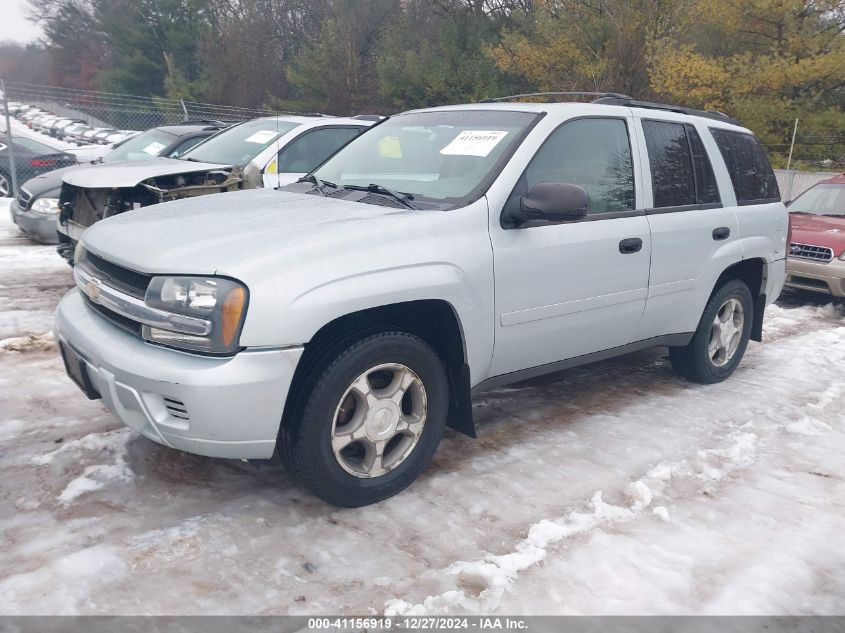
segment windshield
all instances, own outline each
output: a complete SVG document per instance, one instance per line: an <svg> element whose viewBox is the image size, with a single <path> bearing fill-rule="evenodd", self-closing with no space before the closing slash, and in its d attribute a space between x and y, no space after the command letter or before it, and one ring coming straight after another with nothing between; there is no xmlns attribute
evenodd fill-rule
<svg viewBox="0 0 845 633"><path fill-rule="evenodd" d="M299 123L282 120L264 118L251 121L235 126L215 135L183 155L181 159L204 162L231 165L244 166L284 134L298 126Z"/></svg>
<svg viewBox="0 0 845 633"><path fill-rule="evenodd" d="M476 190L496 175L500 160L519 140L537 115L523 112L484 110L457 110L451 111L408 113L394 117L356 138L313 173L317 178L337 185L365 187L374 184L413 196L414 200L442 203L468 202L467 198L484 193Z"/></svg>
<svg viewBox="0 0 845 633"><path fill-rule="evenodd" d="M816 185L797 198L790 206L789 211L819 215L836 216L845 216L845 185L828 184L826 185Z"/></svg>
<svg viewBox="0 0 845 633"><path fill-rule="evenodd" d="M104 156L102 162L114 162L146 160L158 156L173 143L176 138L173 134L157 129L151 129L127 141Z"/></svg>

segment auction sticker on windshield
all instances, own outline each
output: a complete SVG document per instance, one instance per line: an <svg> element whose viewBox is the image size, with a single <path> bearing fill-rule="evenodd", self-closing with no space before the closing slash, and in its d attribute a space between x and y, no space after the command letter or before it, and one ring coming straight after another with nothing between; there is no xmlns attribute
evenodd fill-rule
<svg viewBox="0 0 845 633"><path fill-rule="evenodd" d="M452 141L447 146L440 150L440 153L444 155L452 155L486 157L507 134L507 131L480 131L468 130L462 132Z"/></svg>
<svg viewBox="0 0 845 633"><path fill-rule="evenodd" d="M272 130L263 130L256 132L244 140L246 142L260 144L266 143L272 140L276 136L276 132Z"/></svg>
<svg viewBox="0 0 845 633"><path fill-rule="evenodd" d="M158 142L152 142L141 151L147 154L153 156L157 155L161 150L165 148L165 144Z"/></svg>

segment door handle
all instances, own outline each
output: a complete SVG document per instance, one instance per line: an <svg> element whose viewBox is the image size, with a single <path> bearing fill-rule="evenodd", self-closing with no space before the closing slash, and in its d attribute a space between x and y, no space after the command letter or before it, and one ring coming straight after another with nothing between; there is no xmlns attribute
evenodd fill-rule
<svg viewBox="0 0 845 633"><path fill-rule="evenodd" d="M719 241L727 239L730 235L731 232L729 227L718 227L712 231L712 236L714 240Z"/></svg>
<svg viewBox="0 0 845 633"><path fill-rule="evenodd" d="M638 238L628 238L620 241L619 244L619 249L620 253L625 254L631 254L639 252L641 250L643 243L642 239Z"/></svg>

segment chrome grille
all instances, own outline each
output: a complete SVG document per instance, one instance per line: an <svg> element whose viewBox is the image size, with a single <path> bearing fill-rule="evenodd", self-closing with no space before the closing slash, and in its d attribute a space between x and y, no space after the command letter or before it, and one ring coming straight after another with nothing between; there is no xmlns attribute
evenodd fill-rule
<svg viewBox="0 0 845 633"><path fill-rule="evenodd" d="M831 248L819 246L796 243L791 243L789 254L792 257L814 261L825 262L830 262L833 258L833 252Z"/></svg>
<svg viewBox="0 0 845 633"><path fill-rule="evenodd" d="M86 303L90 306L102 316L118 327L136 336L140 337L142 333L142 325L128 318L116 313L111 310L93 302L87 295L83 295Z"/></svg>
<svg viewBox="0 0 845 633"><path fill-rule="evenodd" d="M18 205L21 210L27 210L32 199L32 194L25 190L21 188L18 193L17 202Z"/></svg>
<svg viewBox="0 0 845 633"><path fill-rule="evenodd" d="M115 264L85 250L81 260L77 264L94 276L109 285L140 299L144 298L148 286L152 277Z"/></svg>
<svg viewBox="0 0 845 633"><path fill-rule="evenodd" d="M189 421L189 416L187 410L183 402L173 399L167 397L163 397L165 407L171 416L182 420Z"/></svg>

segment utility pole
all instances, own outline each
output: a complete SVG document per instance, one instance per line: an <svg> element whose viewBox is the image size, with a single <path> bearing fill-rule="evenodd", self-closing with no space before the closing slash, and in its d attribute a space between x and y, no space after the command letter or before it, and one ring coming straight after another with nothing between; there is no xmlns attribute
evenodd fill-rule
<svg viewBox="0 0 845 633"><path fill-rule="evenodd" d="M786 168L788 174L790 170L794 147L797 131L799 121L799 117L796 117L792 136L790 148L787 165ZM787 193L787 201L791 201L791 194L795 178L795 174L791 174L789 187Z"/></svg>
<svg viewBox="0 0 845 633"><path fill-rule="evenodd" d="M13 198L17 198L18 191L14 143L12 142L13 138L9 111L8 106L8 101L6 93L4 80L0 77L0 91L2 91L3 104L5 116L6 134L9 153L12 194Z"/></svg>

